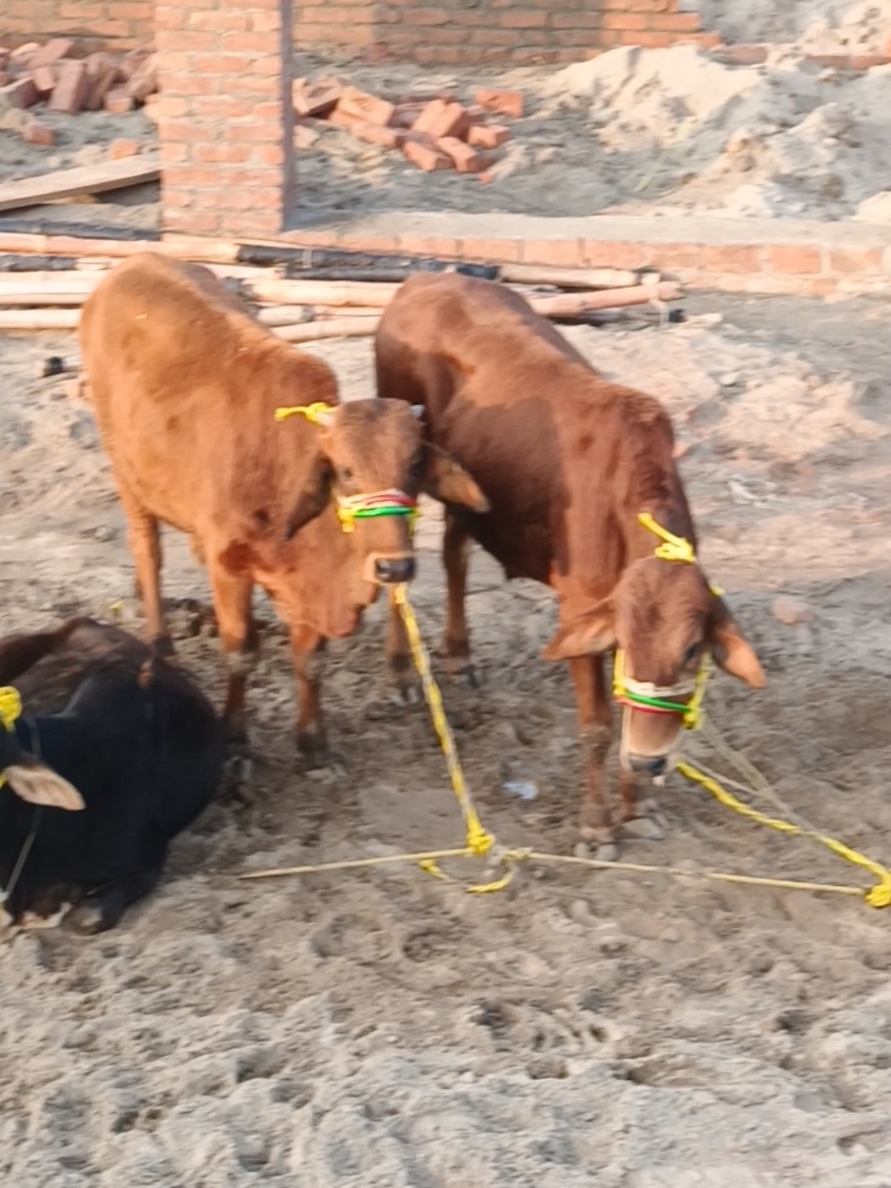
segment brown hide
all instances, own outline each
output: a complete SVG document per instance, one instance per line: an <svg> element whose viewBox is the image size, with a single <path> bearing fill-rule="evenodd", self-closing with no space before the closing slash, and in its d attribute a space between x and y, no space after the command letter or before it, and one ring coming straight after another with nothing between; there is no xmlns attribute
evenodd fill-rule
<svg viewBox="0 0 891 1188"><path fill-rule="evenodd" d="M281 341L255 320L249 309L205 268L145 252L123 262L98 285L83 309L80 336L90 395L128 522L130 547L145 608L149 637L160 650L170 650L160 591L161 552L158 525L165 522L189 534L194 554L207 564L229 677L224 715L230 742L246 741L244 703L246 679L256 660L258 639L250 608L253 585L264 587L288 626L300 688L298 735L305 750L325 750L320 716L318 652L326 638L344 636L355 629L361 609L377 596L380 581L409 581L413 570L411 537L405 516L364 520L349 536L342 531L331 500L334 488L342 496L398 489L415 498L423 471L424 452L418 420L404 404L367 400L340 405L335 376L326 363ZM276 422L277 408L318 403L333 407L320 426L299 415Z"/></svg>
<svg viewBox="0 0 891 1188"><path fill-rule="evenodd" d="M695 529L673 455L674 439L669 417L656 399L611 382L597 373L554 327L507 287L454 274L420 274L405 281L382 317L375 340L378 395L424 405L428 438L455 458L478 483L490 503L489 513L473 516L458 508L448 507L443 553L448 579L448 611L444 653L454 662L470 657L464 609L468 537L476 540L503 565L507 576L531 578L551 585L559 597L561 627L544 654L549 658L570 660L588 766L588 793L581 812L582 836L615 850L603 767L612 731L612 709L601 654L620 646L626 651L626 676L669 687L694 677L702 650L708 647L725 669L756 687L764 684L760 666L722 601L712 593L699 567L654 558L659 540L637 521L645 510L664 528L696 545ZM659 776L666 769L681 721L680 713L660 717L630 708L620 750L624 819L639 815L631 770Z"/></svg>
<svg viewBox="0 0 891 1188"><path fill-rule="evenodd" d="M249 309L206 269L147 253L131 257L99 285L83 310L80 335L94 408L125 504L129 496L153 516L192 535L199 542L209 565L218 562L231 572L248 572L268 591L289 621L300 619L328 637L348 634L355 626L357 610L374 595L357 577L352 553L330 505L292 540L285 540L288 517L315 464L320 430L299 416L278 424L273 417L278 406L339 402L336 380L327 364L276 339L251 316Z"/></svg>

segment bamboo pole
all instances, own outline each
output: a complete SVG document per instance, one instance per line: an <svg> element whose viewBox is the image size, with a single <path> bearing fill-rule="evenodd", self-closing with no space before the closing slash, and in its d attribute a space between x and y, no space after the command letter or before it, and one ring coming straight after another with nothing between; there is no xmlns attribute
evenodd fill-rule
<svg viewBox="0 0 891 1188"><path fill-rule="evenodd" d="M0 331L18 330L31 331L66 329L75 329L80 321L80 309L0 310Z"/></svg>
<svg viewBox="0 0 891 1188"><path fill-rule="evenodd" d="M369 336L375 334L379 321L379 317L341 317L328 320L274 328L273 333L287 342L307 342L321 339Z"/></svg>
<svg viewBox="0 0 891 1188"><path fill-rule="evenodd" d="M664 281L654 285L640 285L612 290L599 290L586 293L568 294L549 297L532 298L529 303L535 311L547 317L570 317L579 315L587 311L617 308L652 302L666 302L678 299L682 294L682 286L675 282Z"/></svg>

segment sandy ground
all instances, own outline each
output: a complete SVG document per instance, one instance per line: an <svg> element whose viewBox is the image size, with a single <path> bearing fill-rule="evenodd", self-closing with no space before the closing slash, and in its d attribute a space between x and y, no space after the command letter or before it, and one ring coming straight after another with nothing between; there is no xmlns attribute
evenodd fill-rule
<svg viewBox="0 0 891 1188"><path fill-rule="evenodd" d="M407 66L367 67L299 55L295 64L298 77L334 70L347 82L396 99L445 89L469 103L480 84L520 89L526 98L526 117L511 124L512 139L495 155L484 185L477 176L420 172L398 153L364 143L342 129L316 121L319 138L310 148L298 150L296 168L301 223L335 222L393 210L487 212L571 216L616 213L836 219L853 217L874 223L891 224L891 127L885 113L891 108L891 65L852 76L818 66L803 55L825 47L802 34L797 43L775 48L764 66L742 66L724 62L688 44L665 50L619 49L558 71L544 68L500 72L424 70ZM51 150L24 145L18 135L0 130L0 181L101 159L113 137L134 137L153 148L157 132L143 112L113 118L101 114L54 118L59 140ZM40 209L41 219L153 231L160 220L156 185L105 196L95 205L58 204ZM866 37L875 24L868 6L851 28Z"/></svg>
<svg viewBox="0 0 891 1188"><path fill-rule="evenodd" d="M161 889L110 934L86 941L60 930L19 937L0 954L0 1180L18 1188L242 1188L263 1184L305 1188L700 1188L878 1188L891 1182L891 941L888 918L854 900L565 869L524 869L507 892L476 898L413 869L262 883L237 882L241 871L460 843L462 831L441 758L422 707L380 715L381 613L371 611L363 634L332 649L325 689L331 735L343 769L299 774L291 744L293 690L283 632L270 623L250 701L259 760L253 808L218 803L176 845ZM719 676L709 696L715 722L807 817L881 859L888 860L891 648L888 610L891 479L889 307L860 301L836 305L697 298L683 327L568 332L599 368L664 398L688 449L682 461L710 575L723 585L765 663L770 687L756 695ZM33 365L47 354L72 352L67 335L0 339L0 585L4 631L39 628L77 610L109 616L115 603L138 630L122 518L88 408L64 399L58 381L33 379ZM505 585L491 560L475 555L468 612L486 683L480 692L445 683L445 700L483 819L506 842L571 853L582 769L568 672L537 657L555 622L548 592L529 583ZM674 777L662 797L672 828L661 844L626 838L623 856L634 861L856 883L859 873L817 849L748 824ZM181 537L168 537L166 579L182 661L218 696L221 664L205 619L206 583ZM427 640L436 641L444 619L435 514L424 519L415 601ZM372 392L368 342L320 344L352 399ZM790 629L770 615L778 592L807 600L814 620ZM505 778L535 780L539 796L524 803L504 789ZM718 326L697 315L724 310Z"/></svg>

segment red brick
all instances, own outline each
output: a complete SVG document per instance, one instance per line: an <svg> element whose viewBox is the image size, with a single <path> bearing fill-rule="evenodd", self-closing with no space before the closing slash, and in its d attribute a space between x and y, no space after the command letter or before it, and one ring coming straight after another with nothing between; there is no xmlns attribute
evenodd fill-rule
<svg viewBox="0 0 891 1188"><path fill-rule="evenodd" d="M90 91L90 82L85 61L67 60L59 61L57 82L48 105L50 110L75 115L81 111Z"/></svg>
<svg viewBox="0 0 891 1188"><path fill-rule="evenodd" d="M649 26L655 31L683 33L696 33L700 31L701 27L700 19L698 13L666 13L654 14L650 19Z"/></svg>
<svg viewBox="0 0 891 1188"><path fill-rule="evenodd" d="M337 106L338 112L355 118L366 123L385 128L390 121L395 111L395 104L362 91L354 87L349 86L344 89Z"/></svg>
<svg viewBox="0 0 891 1188"><path fill-rule="evenodd" d="M760 272L759 248L746 245L706 245L704 265L707 271L721 273L731 273L748 274Z"/></svg>
<svg viewBox="0 0 891 1188"><path fill-rule="evenodd" d="M429 136L436 140L446 137L462 137L469 129L469 122L464 108L458 103L436 99L427 104L412 127L412 131Z"/></svg>
<svg viewBox="0 0 891 1188"><path fill-rule="evenodd" d="M642 14L623 12L611 13L607 12L603 14L602 27L607 30L630 31L645 31L649 26L648 18Z"/></svg>
<svg viewBox="0 0 891 1188"><path fill-rule="evenodd" d="M450 157L458 173L480 173L486 168L487 162L469 145L456 137L444 137L437 141L438 147Z"/></svg>
<svg viewBox="0 0 891 1188"><path fill-rule="evenodd" d="M84 104L84 109L92 111L101 110L104 102L105 96L120 76L119 68L109 55L104 53L96 53L86 59L87 72L90 82L90 88Z"/></svg>
<svg viewBox="0 0 891 1188"><path fill-rule="evenodd" d="M44 66L29 67L29 74L40 97L45 97L51 93L56 83L57 73L54 65L42 65Z"/></svg>
<svg viewBox="0 0 891 1188"><path fill-rule="evenodd" d="M42 66L53 65L69 57L73 48L73 42L65 38L55 38L46 43L43 47L37 50L28 60L29 71Z"/></svg>
<svg viewBox="0 0 891 1188"><path fill-rule="evenodd" d="M774 273L811 274L819 274L823 270L820 248L794 245L768 245L764 249L769 270Z"/></svg>
<svg viewBox="0 0 891 1188"><path fill-rule="evenodd" d="M843 248L829 250L829 272L835 274L839 273L846 274L876 273L881 270L882 254L882 249Z"/></svg>
<svg viewBox="0 0 891 1188"><path fill-rule="evenodd" d="M137 103L144 102L147 97L158 90L158 76L159 58L158 54L153 54L133 73L125 86L126 93Z"/></svg>
<svg viewBox="0 0 891 1188"><path fill-rule="evenodd" d="M597 267L627 269L634 269L640 267L644 261L644 255L640 243L629 241L603 241L596 240L583 242L583 264L587 267Z"/></svg>
<svg viewBox="0 0 891 1188"><path fill-rule="evenodd" d="M481 88L475 91L474 96L475 101L479 106L488 111L516 119L523 119L524 109L524 99L521 92L513 91L500 91Z"/></svg>
<svg viewBox="0 0 891 1188"><path fill-rule="evenodd" d="M141 147L139 143L131 139L121 138L117 138L110 143L108 154L109 158L113 160L128 158L139 154Z"/></svg>
<svg viewBox="0 0 891 1188"><path fill-rule="evenodd" d="M117 115L126 113L134 109L134 102L123 87L115 87L108 91L104 100L104 109L110 114Z"/></svg>
<svg viewBox="0 0 891 1188"><path fill-rule="evenodd" d="M494 149L499 147L509 139L510 132L507 127L500 125L471 125L467 137L468 144L474 147L488 149Z"/></svg>
<svg viewBox="0 0 891 1188"><path fill-rule="evenodd" d="M26 109L34 105L38 99L38 93L33 80L29 77L24 77L0 88L0 114L11 108Z"/></svg>
<svg viewBox="0 0 891 1188"><path fill-rule="evenodd" d="M853 55L850 60L850 68L855 71L865 71L877 67L885 66L891 64L891 54L863 54Z"/></svg>
<svg viewBox="0 0 891 1188"><path fill-rule="evenodd" d="M622 44L629 44L646 48L665 48L677 44L677 37L669 32L648 30L638 33L628 33L622 36Z"/></svg>
<svg viewBox="0 0 891 1188"><path fill-rule="evenodd" d="M55 139L54 130L34 118L29 118L22 129L22 137L27 143L47 147L53 146Z"/></svg>
<svg viewBox="0 0 891 1188"><path fill-rule="evenodd" d="M28 64L33 55L41 49L40 43L35 42L28 42L10 52L10 60L19 64Z"/></svg>
<svg viewBox="0 0 891 1188"><path fill-rule="evenodd" d="M744 66L760 65L766 61L768 53L768 46L755 44L753 45L742 45L722 46L718 51L720 57Z"/></svg>
<svg viewBox="0 0 891 1188"><path fill-rule="evenodd" d="M457 254L460 259L494 263L520 263L521 240L516 239L482 239L468 238L459 242Z"/></svg>
<svg viewBox="0 0 891 1188"><path fill-rule="evenodd" d="M406 102L396 104L393 114L390 119L390 126L407 130L411 128L419 117L425 105L424 103L410 103Z"/></svg>
<svg viewBox="0 0 891 1188"><path fill-rule="evenodd" d="M651 245L648 258L655 268L670 271L677 269L700 269L703 259L703 248L697 244L660 244Z"/></svg>
<svg viewBox="0 0 891 1188"><path fill-rule="evenodd" d="M504 29L523 29L544 28L547 24L547 13L534 11L524 12L512 12L508 11L499 23Z"/></svg>
<svg viewBox="0 0 891 1188"><path fill-rule="evenodd" d="M344 90L338 77L322 77L307 86L299 86L296 82L291 89L293 108L298 115L328 115L336 106Z"/></svg>
<svg viewBox="0 0 891 1188"><path fill-rule="evenodd" d="M522 249L522 263L561 267L580 267L583 251L582 242L578 239L534 241L524 241Z"/></svg>
<svg viewBox="0 0 891 1188"><path fill-rule="evenodd" d="M357 121L349 128L355 136L365 141L390 149L401 149L406 139L406 131L391 127L386 127L362 121Z"/></svg>
<svg viewBox="0 0 891 1188"><path fill-rule="evenodd" d="M397 248L400 253L404 254L445 259L457 259L458 253L458 245L456 239L411 235L404 235L399 238Z"/></svg>
<svg viewBox="0 0 891 1188"><path fill-rule="evenodd" d="M408 139L403 145L402 151L406 158L420 169L426 172L452 169L453 165L451 158L434 144L419 139Z"/></svg>

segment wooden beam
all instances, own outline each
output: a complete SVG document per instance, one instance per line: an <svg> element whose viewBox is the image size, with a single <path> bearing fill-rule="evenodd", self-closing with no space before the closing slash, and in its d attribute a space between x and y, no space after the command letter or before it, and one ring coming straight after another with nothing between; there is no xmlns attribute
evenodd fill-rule
<svg viewBox="0 0 891 1188"><path fill-rule="evenodd" d="M96 165L57 171L0 185L0 211L7 211L87 194L94 194L158 180L160 176L160 159L155 153L109 161Z"/></svg>

